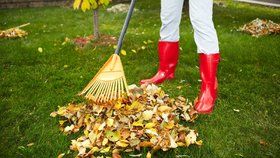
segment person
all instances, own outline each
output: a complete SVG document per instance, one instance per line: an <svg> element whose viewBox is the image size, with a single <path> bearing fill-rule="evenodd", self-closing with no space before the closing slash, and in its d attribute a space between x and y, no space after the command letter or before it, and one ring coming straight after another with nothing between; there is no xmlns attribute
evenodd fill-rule
<svg viewBox="0 0 280 158"><path fill-rule="evenodd" d="M210 114L212 113L217 95L218 81L216 76L217 72L217 69L220 58L218 40L217 34L214 26L212 18L213 12L213 0L189 0L189 10L190 20L193 27L194 32L194 36L195 42L197 46L197 51L199 55L200 75L202 81L201 84L200 93L198 99L195 104L194 109L200 114ZM162 24L160 31L160 39L158 43L159 66L158 71L152 78L143 80L140 81L140 84L160 84L166 80L173 79L176 67L178 62L179 50L179 27L181 19L182 11L184 0L161 0L161 11L160 15Z"/></svg>

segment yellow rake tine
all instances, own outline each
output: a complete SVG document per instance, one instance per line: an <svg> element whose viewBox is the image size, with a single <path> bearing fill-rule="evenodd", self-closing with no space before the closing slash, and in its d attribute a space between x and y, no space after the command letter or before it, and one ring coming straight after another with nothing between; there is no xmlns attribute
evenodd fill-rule
<svg viewBox="0 0 280 158"><path fill-rule="evenodd" d="M112 83L114 82L110 81L107 93L106 97L106 101L110 100L109 99L110 93L111 95Z"/></svg>
<svg viewBox="0 0 280 158"><path fill-rule="evenodd" d="M104 88L103 99L102 101L105 101L106 103L107 99L106 97L108 92L108 91L110 87L110 82L107 82L106 85L107 85L105 89Z"/></svg>
<svg viewBox="0 0 280 158"><path fill-rule="evenodd" d="M103 84L104 84L104 86L101 91L99 96L97 97L99 98L98 101L98 102L102 102L102 101L104 97L104 91L106 90L107 84L105 80Z"/></svg>
<svg viewBox="0 0 280 158"><path fill-rule="evenodd" d="M106 101L110 100L109 95L110 97L112 86L112 82L113 84L112 80L109 84L109 85L106 97Z"/></svg>
<svg viewBox="0 0 280 158"><path fill-rule="evenodd" d="M98 83L91 93L91 94L95 94L97 91L99 86L100 87L101 86L101 82L99 80Z"/></svg>
<svg viewBox="0 0 280 158"><path fill-rule="evenodd" d="M113 97L114 89L114 83L116 81L113 81L112 83L111 81L110 92L110 93L108 97L109 97L109 100L113 100L112 95Z"/></svg>
<svg viewBox="0 0 280 158"><path fill-rule="evenodd" d="M101 83L104 81L100 81L101 86L99 87L95 95L95 97L94 101L96 101L97 102L99 95L102 90L104 86L104 83Z"/></svg>
<svg viewBox="0 0 280 158"><path fill-rule="evenodd" d="M91 86L95 81L95 77L94 77L83 90L82 93L83 94L84 94L89 90Z"/></svg>
<svg viewBox="0 0 280 158"><path fill-rule="evenodd" d="M115 90L116 81L114 81L112 87L112 92L110 97L110 101L111 99L114 100Z"/></svg>
<svg viewBox="0 0 280 158"><path fill-rule="evenodd" d="M123 76L124 81L125 85L124 83L127 95L129 95L129 92L128 87L126 83L127 83L126 78L127 77Z"/></svg>
<svg viewBox="0 0 280 158"><path fill-rule="evenodd" d="M114 99L117 99L117 85L118 81L116 79L114 87Z"/></svg>
<svg viewBox="0 0 280 158"><path fill-rule="evenodd" d="M95 93L94 93L98 88L100 86L100 82L99 81L98 82L97 81L93 88L91 89L91 91L87 92L87 95L85 97L88 97L93 100L94 99L94 95ZM94 91L94 92L91 92ZM90 96L90 97L89 97Z"/></svg>
<svg viewBox="0 0 280 158"><path fill-rule="evenodd" d="M86 98L90 93L91 95L95 92L93 92L96 88L97 90L98 84L99 86L99 81L98 81L94 82L94 83L91 88L87 91L86 96L85 94Z"/></svg>
<svg viewBox="0 0 280 158"><path fill-rule="evenodd" d="M103 102L104 100L105 94L108 86L108 82L105 81L104 86L104 87L101 92L99 97L97 98L99 98L99 102Z"/></svg>
<svg viewBox="0 0 280 158"><path fill-rule="evenodd" d="M107 84L107 85L104 90L104 94L102 102L103 101L107 101L107 95L109 91L110 86L110 82L105 83Z"/></svg>
<svg viewBox="0 0 280 158"><path fill-rule="evenodd" d="M123 79L121 79L121 93L122 91L121 95L123 95L124 92Z"/></svg>
<svg viewBox="0 0 280 158"><path fill-rule="evenodd" d="M120 93L121 84L120 86L121 82L122 81L118 80L118 91L117 89L118 93L117 99L118 98L122 97L121 96L121 91Z"/></svg>

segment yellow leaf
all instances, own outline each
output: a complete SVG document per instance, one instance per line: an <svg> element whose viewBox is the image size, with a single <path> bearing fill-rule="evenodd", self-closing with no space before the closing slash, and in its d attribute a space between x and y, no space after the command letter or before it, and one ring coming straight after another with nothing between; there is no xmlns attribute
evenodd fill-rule
<svg viewBox="0 0 280 158"><path fill-rule="evenodd" d="M49 115L52 117L56 117L57 116L57 112L53 112Z"/></svg>
<svg viewBox="0 0 280 158"><path fill-rule="evenodd" d="M90 151L88 152L93 154L98 151L99 151L99 148L97 147L92 147Z"/></svg>
<svg viewBox="0 0 280 158"><path fill-rule="evenodd" d="M40 47L39 46L38 50L41 54L43 51L44 50Z"/></svg>
<svg viewBox="0 0 280 158"><path fill-rule="evenodd" d="M125 146L126 148L129 144L128 145L129 142L125 140L121 140L117 142L116 141L116 145L124 148Z"/></svg>
<svg viewBox="0 0 280 158"><path fill-rule="evenodd" d="M177 148L178 146L175 141L171 135L169 135L170 142L170 146L168 147L173 148Z"/></svg>
<svg viewBox="0 0 280 158"><path fill-rule="evenodd" d="M126 56L126 51L125 50L121 50L121 54L125 56Z"/></svg>
<svg viewBox="0 0 280 158"><path fill-rule="evenodd" d="M185 142L188 147L190 145L196 143L197 136L195 132L193 131L195 130L191 130L185 138Z"/></svg>
<svg viewBox="0 0 280 158"><path fill-rule="evenodd" d="M81 7L82 11L84 11L85 13L85 11L90 9L90 4L88 0L83 0Z"/></svg>
<svg viewBox="0 0 280 158"><path fill-rule="evenodd" d="M79 8L81 1L82 0L75 0L73 4L73 8L75 9L79 9Z"/></svg>
<svg viewBox="0 0 280 158"><path fill-rule="evenodd" d="M152 157L150 152L148 152L146 156L146 158L151 158Z"/></svg>
<svg viewBox="0 0 280 158"><path fill-rule="evenodd" d="M88 138L89 132L88 130L84 130L85 137L86 135Z"/></svg>
<svg viewBox="0 0 280 158"><path fill-rule="evenodd" d="M73 124L70 126L68 126L64 128L64 132L67 132L65 133L72 131L74 129L74 125Z"/></svg>
<svg viewBox="0 0 280 158"><path fill-rule="evenodd" d="M105 134L106 138L107 138L111 141L114 142L118 141L120 138L121 137L119 132L108 131L107 130Z"/></svg>
<svg viewBox="0 0 280 158"><path fill-rule="evenodd" d="M143 120L139 120L139 121L133 123L132 125L135 126L139 126L143 127Z"/></svg>
<svg viewBox="0 0 280 158"><path fill-rule="evenodd" d="M97 0L89 0L89 2L91 5L92 9L97 9L98 7Z"/></svg>
<svg viewBox="0 0 280 158"><path fill-rule="evenodd" d="M181 142L177 142L177 145L180 147L185 146L185 144Z"/></svg>
<svg viewBox="0 0 280 158"><path fill-rule="evenodd" d="M99 131L102 131L106 125L106 123L104 121L98 128Z"/></svg>
<svg viewBox="0 0 280 158"><path fill-rule="evenodd" d="M144 120L150 120L153 116L153 111L151 110L148 110L144 111L142 115Z"/></svg>
<svg viewBox="0 0 280 158"><path fill-rule="evenodd" d="M196 140L196 145L200 146L203 145L203 141L201 140L197 141Z"/></svg>
<svg viewBox="0 0 280 158"><path fill-rule="evenodd" d="M182 47L178 48L182 51L183 51L183 48Z"/></svg>
<svg viewBox="0 0 280 158"><path fill-rule="evenodd" d="M60 153L62 154L59 154L57 158L61 158L64 157L65 153Z"/></svg>
<svg viewBox="0 0 280 158"><path fill-rule="evenodd" d="M108 139L106 138L104 138L102 142L102 146L104 146L108 143Z"/></svg>
<svg viewBox="0 0 280 158"><path fill-rule="evenodd" d="M173 109L171 107L164 105L165 106L160 106L158 109L158 111L162 112L167 111L171 111Z"/></svg>
<svg viewBox="0 0 280 158"><path fill-rule="evenodd" d="M67 121L65 120L60 120L59 123L61 125L62 125Z"/></svg>
<svg viewBox="0 0 280 158"><path fill-rule="evenodd" d="M118 109L122 108L122 106L121 102L117 102L114 106L115 109L120 110Z"/></svg>
<svg viewBox="0 0 280 158"><path fill-rule="evenodd" d="M97 134L96 134L92 131L91 131L88 136L91 142L94 143L95 142L97 138Z"/></svg>
<svg viewBox="0 0 280 158"><path fill-rule="evenodd" d="M91 142L89 139L84 140L82 143L81 143L84 148L91 148L92 147Z"/></svg>
<svg viewBox="0 0 280 158"><path fill-rule="evenodd" d="M28 147L30 147L34 145L34 143L31 143L27 144Z"/></svg>
<svg viewBox="0 0 280 158"><path fill-rule="evenodd" d="M145 126L145 128L152 128L156 125L153 123L147 123Z"/></svg>
<svg viewBox="0 0 280 158"><path fill-rule="evenodd" d="M108 5L110 1L108 0L99 0L100 4L107 6Z"/></svg>
<svg viewBox="0 0 280 158"><path fill-rule="evenodd" d="M104 148L99 152L102 153L108 153L110 150L110 146L106 148Z"/></svg>
<svg viewBox="0 0 280 158"><path fill-rule="evenodd" d="M114 122L114 119L110 118L108 118L106 123L107 123L108 128L109 127L113 126Z"/></svg>
<svg viewBox="0 0 280 158"><path fill-rule="evenodd" d="M131 51L135 53L137 53L136 50L132 49Z"/></svg>
<svg viewBox="0 0 280 158"><path fill-rule="evenodd" d="M158 136L157 130L153 128L149 129L147 129L146 128L145 133L152 135Z"/></svg>

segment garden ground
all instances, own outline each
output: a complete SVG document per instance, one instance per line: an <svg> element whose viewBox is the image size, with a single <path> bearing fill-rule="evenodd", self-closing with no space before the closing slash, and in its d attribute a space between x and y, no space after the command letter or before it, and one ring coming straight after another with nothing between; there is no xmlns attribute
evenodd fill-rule
<svg viewBox="0 0 280 158"><path fill-rule="evenodd" d="M47 7L43 8L35 8L0 10L0 29L8 28L29 22L32 24L24 28L29 34L26 38L16 39L0 39L0 94L1 98L0 107L0 157L54 157L69 150L70 140L76 137L63 135L58 129L58 120L50 117L50 113L69 102L79 100L76 95L87 83L113 52L113 46L88 46L82 49L76 49L74 45L67 43L63 45L64 39L79 36L89 35L92 31L92 19L91 12L84 13L63 7ZM214 113L210 116L200 116L194 124L185 123L199 132L199 137L205 143L200 147L180 148L165 152L158 152L156 157L176 157L176 155L184 155L190 157L278 157L280 145L280 108L279 104L280 78L279 70L280 64L280 36L274 35L255 38L243 33L235 31L238 27L256 18L264 18L280 23L280 9L275 9L236 3L227 1L227 8L214 6L214 21L219 35L222 59L219 69L219 97ZM140 79L153 75L156 71L157 60L156 47L160 25L159 13L160 1L140 0L136 6L140 10L134 14L125 40L123 49L127 51L127 55L121 57L129 84L138 83ZM187 12L184 11L181 27L181 48L180 60L176 74L176 79L162 84L163 89L172 96L182 95L193 101L199 90L198 59ZM109 34L117 37L122 26L125 14L107 13L103 8L100 13L100 29L103 34ZM153 41L152 45L143 43L149 40ZM40 46L44 50L41 52L37 51ZM29 143L35 143L28 148ZM73 153L67 156L73 158ZM138 52L132 52L133 48ZM123 157L129 157L127 153ZM140 48L145 45L145 49Z"/></svg>

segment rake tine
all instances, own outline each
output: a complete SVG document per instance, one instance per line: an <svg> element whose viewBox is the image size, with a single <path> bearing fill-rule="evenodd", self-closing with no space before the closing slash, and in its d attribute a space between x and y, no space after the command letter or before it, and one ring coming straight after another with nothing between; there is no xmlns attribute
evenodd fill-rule
<svg viewBox="0 0 280 158"><path fill-rule="evenodd" d="M107 93L106 97L106 101L110 100L110 96L112 87L112 82L113 84L112 80L109 84L108 92Z"/></svg>
<svg viewBox="0 0 280 158"><path fill-rule="evenodd" d="M108 92L106 97L106 101L110 100L110 97L112 93L112 86L113 82L112 80L109 84L109 87Z"/></svg>
<svg viewBox="0 0 280 158"><path fill-rule="evenodd" d="M100 81L97 81L94 86L90 91L88 91L85 97L87 97L92 100L94 100L94 95L96 91L100 85Z"/></svg>
<svg viewBox="0 0 280 158"><path fill-rule="evenodd" d="M122 81L118 80L118 91L117 89L118 93L117 99L118 98L122 97L121 96L121 91L120 93L121 85L120 86L121 82Z"/></svg>
<svg viewBox="0 0 280 158"><path fill-rule="evenodd" d="M105 91L107 86L107 82L105 80L103 84L104 84L104 86L101 91L99 96L97 97L99 98L98 101L98 102L102 102L102 101L104 97L104 91Z"/></svg>
<svg viewBox="0 0 280 158"><path fill-rule="evenodd" d="M114 99L117 99L117 85L118 81L116 79L114 87Z"/></svg>
<svg viewBox="0 0 280 158"><path fill-rule="evenodd" d="M104 90L103 97L102 101L107 101L107 94L109 90L110 86L110 82L108 82L107 81L106 86Z"/></svg>
<svg viewBox="0 0 280 158"><path fill-rule="evenodd" d="M101 92L102 91L104 86L105 86L103 81L101 81L101 85L98 89L95 95L94 101L98 102L96 101L100 99L98 98Z"/></svg>
<svg viewBox="0 0 280 158"><path fill-rule="evenodd" d="M116 90L115 86L116 88L115 84L116 86L116 82L115 80L112 86L113 87L112 90L111 97L109 97L113 100L115 100L114 95L115 97L115 88Z"/></svg>
<svg viewBox="0 0 280 158"><path fill-rule="evenodd" d="M111 84L110 89L110 93L108 97L109 100L113 100L112 95L113 97L114 89L114 85L115 81L112 81Z"/></svg>
<svg viewBox="0 0 280 158"><path fill-rule="evenodd" d="M104 88L101 93L99 97L100 98L99 101L102 102L104 101L106 94L108 86L109 85L108 82L105 81L105 85Z"/></svg>
<svg viewBox="0 0 280 158"><path fill-rule="evenodd" d="M98 85L99 87L100 82L99 81L95 81L97 82L94 82L93 86L88 90L85 96L88 97L86 96L91 95L94 93L92 93L96 88L97 90Z"/></svg>
<svg viewBox="0 0 280 158"><path fill-rule="evenodd" d="M124 83L127 95L129 95L129 92L128 87L126 83L128 82L126 82L126 78L127 77L123 76L124 81L125 85Z"/></svg>
<svg viewBox="0 0 280 158"><path fill-rule="evenodd" d="M121 77L121 95L123 95L124 91L123 80Z"/></svg>
<svg viewBox="0 0 280 158"><path fill-rule="evenodd" d="M90 88L95 81L95 77L94 77L83 90L81 93L81 94L85 94Z"/></svg>

